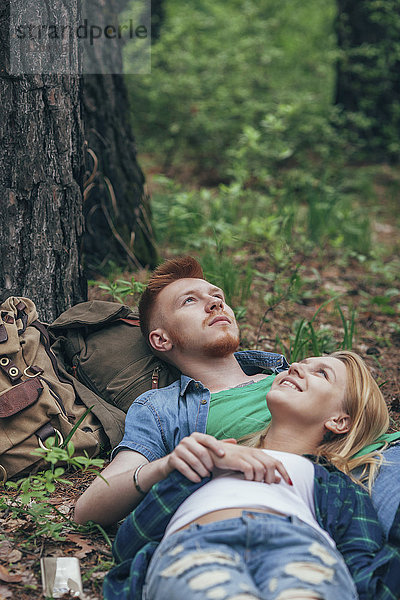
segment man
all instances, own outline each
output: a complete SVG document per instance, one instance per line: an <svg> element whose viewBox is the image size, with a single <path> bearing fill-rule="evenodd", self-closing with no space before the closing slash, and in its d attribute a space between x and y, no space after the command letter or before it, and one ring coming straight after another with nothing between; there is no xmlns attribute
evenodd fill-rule
<svg viewBox="0 0 400 600"><path fill-rule="evenodd" d="M240 437L264 428L269 418L265 397L275 376L264 373L268 369L276 374L289 368L283 355L254 351L235 353L239 344L238 327L232 310L225 302L223 291L205 280L200 264L190 256L164 262L153 274L139 304L142 332L156 354L182 371L181 379L164 389L148 391L135 400L127 414L124 437L113 453L113 460L77 501L74 517L79 524L91 520L107 526L124 517L138 504L150 487L176 469L194 483L210 473L213 465L211 451L224 456L224 439ZM400 492L397 466L400 462L400 444L384 453L395 463L382 467L373 490L373 499L386 533L392 524L397 504L386 495L389 488L394 501ZM238 448L236 469L242 471L247 479L272 482L281 476L289 482L287 473L280 462L271 463L258 449L243 447Z"/></svg>
<svg viewBox="0 0 400 600"><path fill-rule="evenodd" d="M262 429L268 416L265 398L274 377L263 372L268 369L274 373L288 369L288 365L282 355L255 351L235 353L239 345L239 331L233 311L225 302L223 291L205 280L200 264L190 256L164 262L153 274L139 304L139 312L143 334L156 354L177 367L183 374L180 380L163 389L149 391L135 400L127 414L124 439L113 452L113 460L102 473L103 478L97 478L79 499L75 509L75 520L80 523L92 520L104 525L114 523L129 513L153 484L162 479L174 468L194 482L209 474L212 467L210 449L223 456L225 445L214 438L233 438ZM271 464L260 451L252 448L241 448L238 467L248 479L271 480ZM235 399L231 409L227 412L224 398L219 398L217 393L241 387L244 393L254 395L251 401L238 403ZM279 462L273 465L288 480L287 474ZM215 394L215 410L209 411L211 393ZM208 416L213 417L210 430ZM175 449L184 437L185 442Z"/></svg>

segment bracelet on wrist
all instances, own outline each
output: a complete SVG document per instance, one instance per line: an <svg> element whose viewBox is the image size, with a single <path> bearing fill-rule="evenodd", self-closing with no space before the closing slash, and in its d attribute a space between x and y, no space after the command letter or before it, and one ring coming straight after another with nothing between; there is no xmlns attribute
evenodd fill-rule
<svg viewBox="0 0 400 600"><path fill-rule="evenodd" d="M138 466L135 470L133 474L133 479L134 485L136 489L140 494L145 495L146 495L147 491L146 493L140 486L138 480L138 475L140 471L147 463L142 463L142 464Z"/></svg>

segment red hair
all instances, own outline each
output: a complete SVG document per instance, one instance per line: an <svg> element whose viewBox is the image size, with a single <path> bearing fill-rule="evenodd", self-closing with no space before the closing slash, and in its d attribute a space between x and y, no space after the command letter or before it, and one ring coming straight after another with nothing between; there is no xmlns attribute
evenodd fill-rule
<svg viewBox="0 0 400 600"><path fill-rule="evenodd" d="M203 271L199 262L191 256L185 256L179 258L168 260L155 269L149 281L147 286L140 299L138 308L140 321L141 331L147 342L150 331L150 321L155 304L158 296L163 289L174 281L185 278L191 278L204 279Z"/></svg>

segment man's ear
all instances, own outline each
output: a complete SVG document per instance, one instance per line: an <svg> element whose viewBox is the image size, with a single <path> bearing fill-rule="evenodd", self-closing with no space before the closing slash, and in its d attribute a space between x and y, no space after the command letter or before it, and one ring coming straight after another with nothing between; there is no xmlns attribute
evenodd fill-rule
<svg viewBox="0 0 400 600"><path fill-rule="evenodd" d="M325 428L333 433L338 434L342 434L346 433L350 430L351 426L351 420L349 414L340 415L335 417L331 417L328 421L325 422Z"/></svg>
<svg viewBox="0 0 400 600"><path fill-rule="evenodd" d="M171 350L173 346L172 342L169 337L167 333L162 328L158 328L150 332L149 337L149 342L152 348L156 351L161 352L165 352Z"/></svg>

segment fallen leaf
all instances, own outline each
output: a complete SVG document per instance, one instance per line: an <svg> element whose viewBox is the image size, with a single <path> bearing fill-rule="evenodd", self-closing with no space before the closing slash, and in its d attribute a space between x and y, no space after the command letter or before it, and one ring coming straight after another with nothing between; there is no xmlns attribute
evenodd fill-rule
<svg viewBox="0 0 400 600"><path fill-rule="evenodd" d="M91 577L95 579L104 579L104 578L108 573L110 571L98 571L96 572L92 572Z"/></svg>
<svg viewBox="0 0 400 600"><path fill-rule="evenodd" d="M7 586L1 585L0 586L0 600L8 600L8 599L13 597L13 591L8 588Z"/></svg>
<svg viewBox="0 0 400 600"><path fill-rule="evenodd" d="M66 540L71 542L75 544L81 548L81 550L75 553L74 552L74 556L79 559L84 557L91 552L95 550L95 547L84 537L78 534L72 533L66 534Z"/></svg>
<svg viewBox="0 0 400 600"><path fill-rule="evenodd" d="M18 531L22 529L26 530L30 525L29 520L29 519L26 520L22 519L13 519L11 518L6 521L7 530L12 532L17 530Z"/></svg>
<svg viewBox="0 0 400 600"><path fill-rule="evenodd" d="M37 579L34 574L33 570L30 569L26 569L21 575L21 583L34 589L38 587L38 583Z"/></svg>
<svg viewBox="0 0 400 600"><path fill-rule="evenodd" d="M23 555L22 552L14 548L10 541L6 540L0 541L0 561L4 562L9 564L19 562L22 558Z"/></svg>
<svg viewBox="0 0 400 600"><path fill-rule="evenodd" d="M22 552L16 549L14 549L9 553L8 558L8 562L10 563L14 563L19 562L22 558Z"/></svg>
<svg viewBox="0 0 400 600"><path fill-rule="evenodd" d="M12 550L12 546L11 542L7 540L4 540L0 542L0 560L2 560L6 559Z"/></svg>
<svg viewBox="0 0 400 600"><path fill-rule="evenodd" d="M76 503L72 501L70 502L65 502L59 505L57 505L57 510L63 514L66 515L70 513L75 504Z"/></svg>
<svg viewBox="0 0 400 600"><path fill-rule="evenodd" d="M22 576L18 574L14 574L14 575L10 574L6 567L2 565L0 565L0 580L5 581L3 582L11 583L20 582L22 578Z"/></svg>

